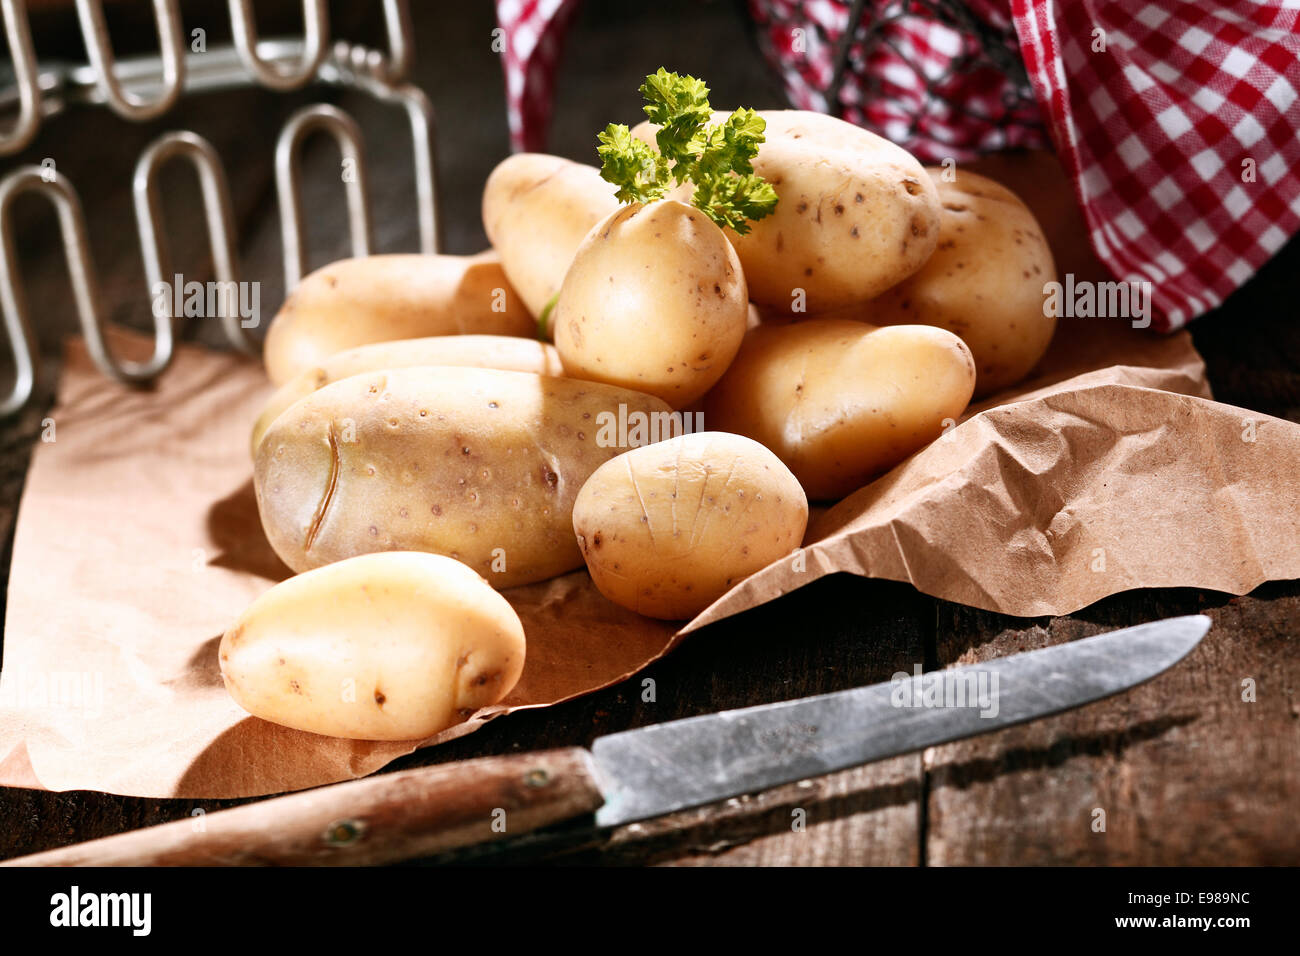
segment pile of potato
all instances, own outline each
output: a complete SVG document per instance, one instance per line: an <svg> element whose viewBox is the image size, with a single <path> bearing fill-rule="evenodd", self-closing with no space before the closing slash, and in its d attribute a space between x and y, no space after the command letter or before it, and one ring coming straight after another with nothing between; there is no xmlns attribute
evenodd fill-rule
<svg viewBox="0 0 1300 956"><path fill-rule="evenodd" d="M518 618L496 590L544 580L586 566L602 594L637 613L670 620L691 618L747 576L800 547L812 501L831 501L850 494L942 434L972 400L1026 376L1045 351L1055 322L1042 311L1042 285L1056 277L1047 242L1029 210L1007 189L971 173L926 170L906 151L870 133L819 113L763 112L768 136L753 165L780 197L775 211L740 236L690 205L689 184L656 202L621 205L596 169L553 156L518 154L500 163L486 184L482 217L494 251L471 257L394 255L338 262L304 278L268 330L264 362L277 391L252 429L255 494L268 541L297 576L275 587L251 606L220 642L221 669L234 699L255 715L302 730L363 739L412 739L436 733L508 694L522 670L526 641ZM701 416L707 431L682 431ZM645 123L632 134L653 143Z"/></svg>

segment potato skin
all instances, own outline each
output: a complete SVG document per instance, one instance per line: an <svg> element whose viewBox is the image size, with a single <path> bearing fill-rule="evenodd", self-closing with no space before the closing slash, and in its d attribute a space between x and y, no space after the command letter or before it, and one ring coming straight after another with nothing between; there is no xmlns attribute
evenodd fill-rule
<svg viewBox="0 0 1300 956"><path fill-rule="evenodd" d="M295 402L330 383L363 372L419 366L467 366L529 372L543 375L562 376L563 370L557 351L551 345L530 339L508 336L466 334L435 336L369 344L334 354L316 367L306 370L278 389L268 400L253 427L250 442L251 451L254 455L266 430L274 419Z"/></svg>
<svg viewBox="0 0 1300 956"><path fill-rule="evenodd" d="M425 738L462 721L476 710L502 700L518 681L525 659L525 636L521 622L509 603L465 565L436 554L394 552L356 557L282 581L254 601L222 637L218 658L226 688L241 707L258 717L306 732L353 739L404 740Z"/></svg>
<svg viewBox="0 0 1300 956"><path fill-rule="evenodd" d="M620 404L632 412L669 414L666 404L649 396L600 384L493 369L421 367L365 373L335 382L294 404L272 422L255 457L254 486L263 527L276 553L297 572L363 553L396 550L430 551L462 560L498 589L542 580L582 566L582 558L572 534L572 502L591 471L623 450L599 434L602 413L617 415Z"/></svg>
<svg viewBox="0 0 1300 956"><path fill-rule="evenodd" d="M282 306L269 327L264 348L264 360L270 380L278 387L337 352L369 343L437 335L471 333L535 337L535 322L509 283L495 253L487 252L472 256L397 254L336 261L306 276Z"/></svg>
<svg viewBox="0 0 1300 956"><path fill-rule="evenodd" d="M780 199L774 213L754 223L745 237L726 231L739 255L754 303L790 312L796 289L804 290L804 313L825 312L874 298L923 266L938 242L939 204L937 191L921 165L910 153L885 139L839 119L805 110L758 111L767 123L766 138L753 164L755 171L773 185ZM653 144L654 128L645 122L636 127L633 134ZM714 123L728 114L715 113Z"/></svg>
<svg viewBox="0 0 1300 956"><path fill-rule="evenodd" d="M676 408L683 408L703 395L721 376L739 348L748 320L746 281L736 254L721 230L699 210L672 200L626 206L596 226L583 241L565 278L553 316L554 339L567 375L635 389L657 396Z"/></svg>
<svg viewBox="0 0 1300 956"><path fill-rule="evenodd" d="M846 319L812 319L797 323L760 326L749 333L731 369L705 400L705 420L709 427L748 436L768 447L792 470L812 500L833 500L847 495L942 434L945 419L957 420L970 400L976 375L969 349L956 335L928 326L897 326L880 328Z"/></svg>
<svg viewBox="0 0 1300 956"><path fill-rule="evenodd" d="M489 177L483 194L482 214L486 235L500 256L503 270L530 312L537 317L556 294L579 246L591 228L618 209L614 186L601 178L598 169L553 155L520 152L500 162Z"/></svg>
<svg viewBox="0 0 1300 956"><path fill-rule="evenodd" d="M853 317L877 324L931 324L959 335L972 351L977 369L976 396L987 395L1016 383L1028 374L1047 351L1057 320L1044 312L1044 284L1056 280L1056 269L1048 243L1033 213L1014 193L990 179L958 169L954 182L944 182L941 169L927 169L936 186L942 203L938 245L931 259L913 276L853 313Z"/></svg>
<svg viewBox="0 0 1300 956"><path fill-rule="evenodd" d="M640 614L668 620L692 618L742 579L798 548L806 529L809 504L797 480L770 450L742 436L713 431L683 435L633 450L599 467L587 481L575 501L573 527L596 587L611 600Z"/></svg>

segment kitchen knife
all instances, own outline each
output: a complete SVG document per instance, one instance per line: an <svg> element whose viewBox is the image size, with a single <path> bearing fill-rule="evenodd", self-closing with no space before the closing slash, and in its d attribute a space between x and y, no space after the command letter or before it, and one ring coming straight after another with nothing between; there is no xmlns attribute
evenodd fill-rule
<svg viewBox="0 0 1300 956"><path fill-rule="evenodd" d="M507 837L593 814L595 828L613 827L939 745L1075 708L1134 687L1171 667L1195 647L1211 625L1208 617L1197 615L1164 620L1043 649L840 692L658 724L597 738L591 749L571 748L473 760L374 776L190 818L8 861L3 865L352 865L381 863L431 855Z"/></svg>

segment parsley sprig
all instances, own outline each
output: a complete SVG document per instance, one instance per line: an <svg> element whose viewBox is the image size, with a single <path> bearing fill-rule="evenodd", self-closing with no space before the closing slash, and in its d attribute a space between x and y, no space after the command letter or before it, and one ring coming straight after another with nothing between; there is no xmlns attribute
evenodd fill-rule
<svg viewBox="0 0 1300 956"><path fill-rule="evenodd" d="M694 183L693 203L721 227L730 227L742 236L750 231L749 222L761 219L773 212L779 199L772 185L753 172L753 160L765 138L765 121L751 109L736 109L724 122L712 124L707 85L694 77L677 75L662 68L647 77L640 91L646 103L644 113L657 126L656 149L633 137L625 124L610 124L597 136L602 178L617 186L616 197L622 202L649 202L662 198L674 184Z"/></svg>

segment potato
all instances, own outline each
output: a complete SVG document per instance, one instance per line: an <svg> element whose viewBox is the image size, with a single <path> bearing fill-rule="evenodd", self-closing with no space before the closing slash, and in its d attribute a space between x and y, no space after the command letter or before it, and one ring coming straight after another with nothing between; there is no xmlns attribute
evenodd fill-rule
<svg viewBox="0 0 1300 956"><path fill-rule="evenodd" d="M874 298L922 267L937 244L939 208L938 193L920 163L905 150L872 133L835 118L807 111L758 111L767 123L766 138L753 165L756 172L772 184L780 198L774 213L755 223L747 236L726 232L740 256L752 300L788 312L797 303L806 314L826 311ZM654 128L645 122L634 129L635 135L653 144ZM717 113L715 123L728 114Z"/></svg>
<svg viewBox="0 0 1300 956"><path fill-rule="evenodd" d="M535 323L509 283L494 252L470 256L399 254L340 260L307 275L291 294L269 326L264 348L264 360L271 382L281 385L340 351L369 343L446 334L475 333L535 337Z"/></svg>
<svg viewBox="0 0 1300 956"><path fill-rule="evenodd" d="M1012 192L988 178L958 170L954 182L943 182L942 169L929 169L942 201L938 246L927 264L908 279L854 312L853 316L878 325L906 323L934 325L959 335L970 348L977 368L976 396L986 395L1018 382L1028 374L1046 352L1056 325L1055 317L1044 314L1044 285L1057 279L1053 257L1041 227L1028 207Z"/></svg>
<svg viewBox="0 0 1300 956"><path fill-rule="evenodd" d="M295 402L330 383L363 372L418 366L466 366L530 372L545 375L561 376L564 372L557 352L552 345L521 337L467 334L437 336L370 344L334 354L316 367L306 370L276 391L267 402L253 427L251 438L251 450L254 454L266 430L276 417Z"/></svg>
<svg viewBox="0 0 1300 956"><path fill-rule="evenodd" d="M538 317L556 294L580 244L594 226L618 209L614 186L602 179L596 168L551 155L523 153L510 156L495 168L485 187L482 208L483 223L490 242L500 255L504 272L530 312Z"/></svg>
<svg viewBox="0 0 1300 956"><path fill-rule="evenodd" d="M879 328L851 320L812 319L785 325L764 325L750 332L730 370L705 400L705 420L709 428L741 433L766 445L790 468L812 500L836 499L854 491L940 435L947 421L955 422L971 399L976 374L969 350L957 335L929 326L898 326Z"/></svg>
<svg viewBox="0 0 1300 956"><path fill-rule="evenodd" d="M500 589L541 580L581 567L582 559L572 532L572 502L594 468L646 437L629 431L626 440L605 426L620 414L671 414L660 400L625 389L528 373L474 368L420 367L365 373L330 384L294 404L272 422L255 456L254 486L263 526L271 545L290 568L301 571L367 552L398 550L429 551L460 559Z"/></svg>
<svg viewBox="0 0 1300 956"><path fill-rule="evenodd" d="M714 602L740 580L799 547L808 521L808 500L796 479L772 452L748 438L719 432L690 433L631 451L597 468L582 488L574 505L573 526L595 585L607 598L640 614L663 619L690 618Z"/></svg>
<svg viewBox="0 0 1300 956"><path fill-rule="evenodd" d="M746 281L736 254L720 228L699 210L672 200L626 206L596 226L583 241L565 278L553 317L554 339L567 375L622 386L657 396L676 408L683 408L703 395L723 374L738 349L748 321Z"/></svg>
<svg viewBox="0 0 1300 956"><path fill-rule="evenodd" d="M238 704L254 716L300 730L337 737L377 740L408 740L428 737L462 721L480 708L503 700L519 679L525 659L525 634L520 620L508 602L465 565L445 557L423 553L395 552L353 558L281 582L255 600L221 639L218 659L226 688Z"/></svg>

